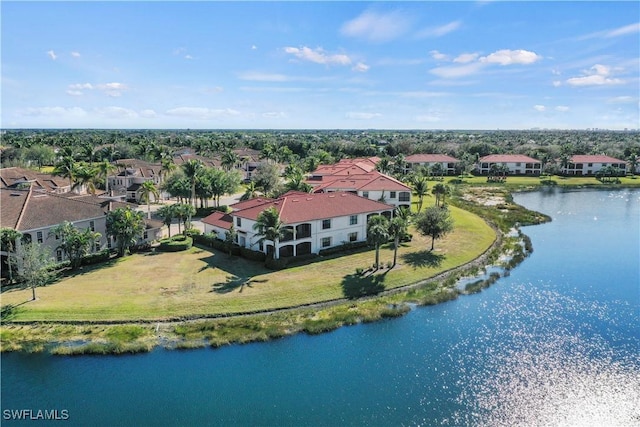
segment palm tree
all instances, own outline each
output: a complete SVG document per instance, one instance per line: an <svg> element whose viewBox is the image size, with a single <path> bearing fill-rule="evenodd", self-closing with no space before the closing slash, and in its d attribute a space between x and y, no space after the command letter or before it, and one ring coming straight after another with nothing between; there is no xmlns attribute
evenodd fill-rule
<svg viewBox="0 0 640 427"><path fill-rule="evenodd" d="M250 181L246 186L245 193L241 196L240 200L243 201L251 199L257 197L258 195L257 187L255 182L254 181Z"/></svg>
<svg viewBox="0 0 640 427"><path fill-rule="evenodd" d="M147 218L149 219L151 218L150 205L150 199L153 194L154 200L157 200L159 197L159 192L153 181L149 180L143 183L140 188L140 194L141 198L147 205Z"/></svg>
<svg viewBox="0 0 640 427"><path fill-rule="evenodd" d="M279 213L275 207L270 207L261 212L258 216L256 222L252 227L260 238L257 242L263 242L266 240L272 241L274 245L274 259L279 259L279 241L286 236L288 230L284 228L284 225L280 219Z"/></svg>
<svg viewBox="0 0 640 427"><path fill-rule="evenodd" d="M417 197L418 195L418 214L421 210L423 205L424 198L428 193L428 182L427 178L423 176L419 176L413 180L413 190Z"/></svg>
<svg viewBox="0 0 640 427"><path fill-rule="evenodd" d="M73 189L80 187L80 188L84 189L91 194L96 194L97 170L93 166L86 164L76 164L75 177L75 183L72 188Z"/></svg>
<svg viewBox="0 0 640 427"><path fill-rule="evenodd" d="M631 173L635 178L635 174L637 166L639 161L638 156L634 153L632 153L627 159L629 163Z"/></svg>
<svg viewBox="0 0 640 427"><path fill-rule="evenodd" d="M168 226L168 237L171 237L171 226L173 218L176 217L175 210L175 205L164 205L158 209L157 213L162 220L164 225Z"/></svg>
<svg viewBox="0 0 640 427"><path fill-rule="evenodd" d="M390 161L388 157L383 157L376 165L376 170L381 173L385 174L389 174L392 170L392 166Z"/></svg>
<svg viewBox="0 0 640 427"><path fill-rule="evenodd" d="M135 211L128 207L126 208L118 208L107 213L106 218L106 222L107 234L115 238L118 251L118 256L124 256L127 250L133 245L143 236L145 228L144 216L141 212Z"/></svg>
<svg viewBox="0 0 640 427"><path fill-rule="evenodd" d="M230 149L228 149L222 154L221 161L221 166L227 171L229 171L237 165L239 164L240 160L239 155Z"/></svg>
<svg viewBox="0 0 640 427"><path fill-rule="evenodd" d="M439 183L438 183L433 187L432 192L436 197L436 206L444 206L445 197L448 192L448 188L445 184Z"/></svg>
<svg viewBox="0 0 640 427"><path fill-rule="evenodd" d="M182 164L182 169L185 175L189 181L191 186L191 191L190 204L194 205L195 201L195 192L196 182L200 174L203 169L203 164L199 160L191 159Z"/></svg>
<svg viewBox="0 0 640 427"><path fill-rule="evenodd" d="M97 163L96 168L97 178L104 179L105 190L108 194L109 190L109 175L117 170L117 167L111 163L107 160L102 160L101 162Z"/></svg>
<svg viewBox="0 0 640 427"><path fill-rule="evenodd" d="M375 246L375 269L379 268L379 250L381 245L388 241L389 237L389 221L384 215L375 215L368 220L367 227L367 241Z"/></svg>
<svg viewBox="0 0 640 427"><path fill-rule="evenodd" d="M389 225L389 233L394 240L394 249L393 266L397 265L397 253L399 246L401 237L406 234L408 226L407 220L400 216L395 216L391 221Z"/></svg>
<svg viewBox="0 0 640 427"><path fill-rule="evenodd" d="M70 188L73 188L76 177L77 166L76 162L72 156L64 156L58 163L55 167L53 171L53 175L60 176L64 178L68 178L69 182Z"/></svg>
<svg viewBox="0 0 640 427"><path fill-rule="evenodd" d="M160 169L161 180L164 181L164 179L167 176L177 168L176 164L173 162L173 158L170 156L163 156L161 160L161 171Z"/></svg>

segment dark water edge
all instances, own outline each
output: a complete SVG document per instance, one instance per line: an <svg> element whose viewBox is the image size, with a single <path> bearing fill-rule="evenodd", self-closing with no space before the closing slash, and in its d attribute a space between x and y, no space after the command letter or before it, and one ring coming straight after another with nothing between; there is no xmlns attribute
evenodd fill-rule
<svg viewBox="0 0 640 427"><path fill-rule="evenodd" d="M2 410L23 409L66 409L70 418L63 425L441 425L640 425L640 265L640 190L604 191L556 191L548 193L527 193L514 195L516 202L551 215L553 222L523 230L533 241L534 253L509 275L482 292L436 306L416 308L402 318L344 328L319 336L298 335L267 343L185 351L157 349L147 354L132 356L51 357L44 354L1 354ZM27 423L3 419L2 425L23 425Z"/></svg>

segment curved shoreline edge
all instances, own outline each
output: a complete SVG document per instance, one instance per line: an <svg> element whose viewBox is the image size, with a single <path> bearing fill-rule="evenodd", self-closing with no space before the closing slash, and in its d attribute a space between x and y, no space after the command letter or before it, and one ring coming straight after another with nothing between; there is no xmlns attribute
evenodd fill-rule
<svg viewBox="0 0 640 427"><path fill-rule="evenodd" d="M494 240L480 255L468 262L413 283L382 291L377 294L356 299L343 298L274 309L225 314L197 315L157 320L111 321L27 321L3 322L3 326L31 328L33 333L38 329L46 330L43 336L34 336L33 341L12 342L10 335L2 333L2 351L46 352L62 355L91 354L114 354L148 352L158 347L170 349L182 349L206 347L217 347L230 344L272 340L300 333L315 334L331 331L343 326L376 321L392 317L399 317L410 311L410 305L431 305L448 301L468 292L461 292L450 284L461 277L479 271L493 264L499 256L505 253L505 233L492 221L478 212L470 211L478 216L494 230ZM63 337L56 335L56 331L65 327L91 327L93 332L79 332ZM546 216L517 205L522 210L544 219L534 223L542 223L551 219ZM235 334L226 334L224 328L240 330ZM424 289L425 295L409 295L414 291ZM124 336L109 333L115 330L124 332ZM344 311L353 312L353 316L345 317ZM212 339L211 330L220 335ZM323 311L329 311L328 317Z"/></svg>

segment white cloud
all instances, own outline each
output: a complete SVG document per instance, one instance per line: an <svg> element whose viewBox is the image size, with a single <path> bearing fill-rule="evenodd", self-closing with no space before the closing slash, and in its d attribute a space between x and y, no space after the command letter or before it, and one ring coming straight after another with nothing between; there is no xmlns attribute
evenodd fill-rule
<svg viewBox="0 0 640 427"><path fill-rule="evenodd" d="M484 64L477 62L467 64L458 66L448 66L438 67L430 70L430 73L442 78L455 78L464 77L475 74L482 68Z"/></svg>
<svg viewBox="0 0 640 427"><path fill-rule="evenodd" d="M213 119L223 117L239 116L240 112L229 108L223 109L212 109L201 107L179 107L173 109L167 110L165 114L172 116L200 119Z"/></svg>
<svg viewBox="0 0 640 427"><path fill-rule="evenodd" d="M66 93L71 96L81 96L85 93L84 92L77 90L67 90Z"/></svg>
<svg viewBox="0 0 640 427"><path fill-rule="evenodd" d="M417 38L440 37L452 32L460 28L462 23L459 21L454 21L447 24L440 26L436 27L426 28L418 32L416 35Z"/></svg>
<svg viewBox="0 0 640 427"><path fill-rule="evenodd" d="M635 23L615 29L609 31L605 33L605 37L609 38L627 35L640 32L640 23Z"/></svg>
<svg viewBox="0 0 640 427"><path fill-rule="evenodd" d="M115 119L130 118L137 118L138 114L133 110L121 107L110 106L111 107L100 108L96 109L97 113L107 118Z"/></svg>
<svg viewBox="0 0 640 427"><path fill-rule="evenodd" d="M612 104L619 104L632 103L636 101L638 99L631 96L620 96L612 98L611 98L607 100L607 103Z"/></svg>
<svg viewBox="0 0 640 427"><path fill-rule="evenodd" d="M565 82L572 86L593 86L614 85L626 83L622 79L610 77L611 73L610 67L600 64L596 64L588 70L583 70L583 76L570 78Z"/></svg>
<svg viewBox="0 0 640 427"><path fill-rule="evenodd" d="M342 54L328 54L321 48L312 49L308 47L304 46L300 48L292 47L284 47L285 52L293 55L300 59L316 63L329 65L333 64L340 65L348 65L352 62L348 55Z"/></svg>
<svg viewBox="0 0 640 427"><path fill-rule="evenodd" d="M81 55L80 53L76 51L72 51L71 54L71 56L75 58L79 58Z"/></svg>
<svg viewBox="0 0 640 427"><path fill-rule="evenodd" d="M354 71L361 72L365 72L369 70L370 68L371 67L361 62L359 62L351 69Z"/></svg>
<svg viewBox="0 0 640 427"><path fill-rule="evenodd" d="M430 53L432 57L433 58L439 61L447 61L449 60L449 56L440 52L437 50L431 50Z"/></svg>
<svg viewBox="0 0 640 427"><path fill-rule="evenodd" d="M555 110L561 112L566 112L570 110L570 107L566 106L557 106L556 105Z"/></svg>
<svg viewBox="0 0 640 427"><path fill-rule="evenodd" d="M559 87L563 84L562 83L561 81L553 81L553 83L552 83L554 87Z"/></svg>
<svg viewBox="0 0 640 427"><path fill-rule="evenodd" d="M359 112L346 112L345 117L349 119L364 120L370 120L375 118L379 118L383 115L379 113Z"/></svg>
<svg viewBox="0 0 640 427"><path fill-rule="evenodd" d="M262 117L270 119L282 119L287 118L287 115L283 112L266 112L262 114Z"/></svg>
<svg viewBox="0 0 640 427"><path fill-rule="evenodd" d="M485 57L480 58L480 62L495 63L502 65L523 64L531 64L543 58L542 57L533 52L525 50L514 50L504 49L495 52Z"/></svg>
<svg viewBox="0 0 640 427"><path fill-rule="evenodd" d="M80 83L76 84L72 84L68 86L69 90L89 90L93 89L93 85L90 83Z"/></svg>
<svg viewBox="0 0 640 427"><path fill-rule="evenodd" d="M157 117L157 113L154 110L150 109L140 110L140 116L144 118L153 118Z"/></svg>
<svg viewBox="0 0 640 427"><path fill-rule="evenodd" d="M534 107L533 107L536 111L540 112L544 112L546 109L547 108L543 105L534 105Z"/></svg>
<svg viewBox="0 0 640 427"><path fill-rule="evenodd" d="M256 45L252 45L251 48L251 50L257 50L258 49Z"/></svg>
<svg viewBox="0 0 640 427"><path fill-rule="evenodd" d="M460 63L466 63L471 62L475 60L479 57L479 54L475 53L463 53L454 59L453 62Z"/></svg>
<svg viewBox="0 0 640 427"><path fill-rule="evenodd" d="M264 73L252 71L241 73L238 75L238 79L252 81L275 82L285 82L291 80L288 76L281 74L268 73Z"/></svg>
<svg viewBox="0 0 640 427"><path fill-rule="evenodd" d="M33 108L27 108L23 110L19 110L18 113L25 116L50 117L83 117L87 115L87 113L84 109L77 107L65 108L67 107L37 107Z"/></svg>
<svg viewBox="0 0 640 427"><path fill-rule="evenodd" d="M426 114L422 115L419 115L415 117L416 122L420 122L433 123L442 121L442 117L441 117L437 114Z"/></svg>
<svg viewBox="0 0 640 427"><path fill-rule="evenodd" d="M404 34L411 27L411 20L409 16L402 12L398 11L394 11L386 13L379 13L371 11L366 11L357 17L343 24L341 28L341 33L347 36L360 38L375 42L384 42L392 40Z"/></svg>
<svg viewBox="0 0 640 427"><path fill-rule="evenodd" d="M49 50L48 52L47 50L47 54L52 60L56 60L57 58L57 56L53 50Z"/></svg>

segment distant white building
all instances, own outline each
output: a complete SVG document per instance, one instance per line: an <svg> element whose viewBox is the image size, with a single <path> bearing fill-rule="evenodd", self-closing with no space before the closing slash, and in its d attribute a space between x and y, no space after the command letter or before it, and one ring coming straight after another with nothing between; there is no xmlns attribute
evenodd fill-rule
<svg viewBox="0 0 640 427"><path fill-rule="evenodd" d="M297 192L290 192L277 199L258 198L232 205L233 212L229 213L216 212L202 220L205 225L205 233L215 233L220 239L224 239L225 233L233 226L237 234L237 245L261 251L267 254L275 252L280 258L314 253L318 254L320 250L340 246L346 243L366 241L366 230L368 218L374 215L392 216L394 206L374 200L370 200L348 192L317 193L313 194ZM278 247L274 249L274 242L270 241L259 242L260 238L253 229L259 214L269 208L275 208L279 213L282 222L289 231L288 235L278 243Z"/></svg>
<svg viewBox="0 0 640 427"><path fill-rule="evenodd" d="M510 175L540 175L542 170L542 163L541 161L525 155L513 154L497 154L495 155L491 155L480 158L476 166L477 172L482 175L488 175L494 166L506 166Z"/></svg>
<svg viewBox="0 0 640 427"><path fill-rule="evenodd" d="M406 165L405 169L405 173L409 173L410 171L418 169L420 167L425 167L430 168L437 164L440 164L445 175L453 175L457 173L457 169L460 162L461 161L451 156L440 154L414 154L406 157L405 160Z"/></svg>
<svg viewBox="0 0 640 427"><path fill-rule="evenodd" d="M619 175L623 175L626 174L627 165L625 161L604 155L575 155L570 158L569 163L561 168L561 173L567 175L575 175L580 176L584 175L588 176L596 174L603 169L610 166L616 169Z"/></svg>

